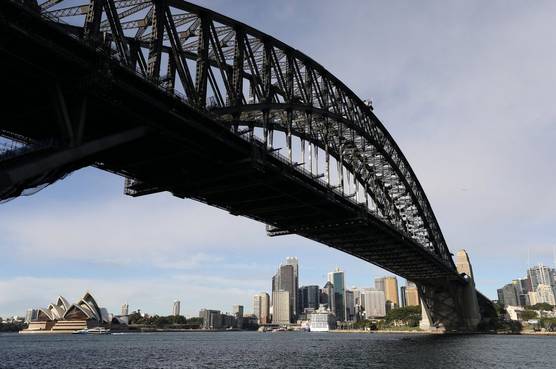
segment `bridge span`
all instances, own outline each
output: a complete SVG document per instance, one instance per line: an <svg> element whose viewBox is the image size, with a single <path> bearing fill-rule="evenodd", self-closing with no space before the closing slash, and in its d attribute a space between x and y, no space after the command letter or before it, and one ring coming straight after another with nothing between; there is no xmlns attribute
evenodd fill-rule
<svg viewBox="0 0 556 369"><path fill-rule="evenodd" d="M5 200L38 190L83 167L93 166L125 177L125 194L137 197L167 190L179 198L191 198L267 224L268 235L297 234L353 255L417 283L426 314L432 325L450 330L474 330L480 320L494 314L489 301L475 290L473 281L458 273L427 197L406 158L370 106L322 66L299 51L251 27L204 8L179 0L6 0L0 2L0 78L4 92L0 130L0 200Z"/></svg>

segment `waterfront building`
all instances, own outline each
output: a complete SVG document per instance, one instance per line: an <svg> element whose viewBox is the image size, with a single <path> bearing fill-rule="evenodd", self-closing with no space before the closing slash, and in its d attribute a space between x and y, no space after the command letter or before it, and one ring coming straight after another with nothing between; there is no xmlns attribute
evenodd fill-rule
<svg viewBox="0 0 556 369"><path fill-rule="evenodd" d="M203 321L201 327L203 329L217 329L221 328L222 324L222 319L220 311L216 310L202 309L199 314L199 316Z"/></svg>
<svg viewBox="0 0 556 369"><path fill-rule="evenodd" d="M108 311L104 308L100 307L91 293L86 292L78 302L70 305L64 297L59 296L55 303L51 303L47 308L38 308L27 328L21 333L32 333L38 331L65 332L72 332L78 330L103 326L110 322Z"/></svg>
<svg viewBox="0 0 556 369"><path fill-rule="evenodd" d="M516 321L521 320L520 317L524 310L524 308L520 306L507 306L506 308L505 306L506 313L509 319L513 321Z"/></svg>
<svg viewBox="0 0 556 369"><path fill-rule="evenodd" d="M377 318L383 318L386 314L386 300L384 292L374 289L365 289L362 293L361 297L364 303L364 309L366 319Z"/></svg>
<svg viewBox="0 0 556 369"><path fill-rule="evenodd" d="M332 312L335 312L335 299L334 286L331 282L327 282L321 290L320 299L320 303L322 304L326 304L327 308Z"/></svg>
<svg viewBox="0 0 556 369"><path fill-rule="evenodd" d="M315 285L311 285L309 286L304 286L300 287L299 291L300 303L300 312L304 312L307 308L314 309L319 309L320 297L319 286Z"/></svg>
<svg viewBox="0 0 556 369"><path fill-rule="evenodd" d="M130 315L129 314L129 305L127 303L123 303L125 304L122 304L121 309L121 314L119 315L124 316Z"/></svg>
<svg viewBox="0 0 556 369"><path fill-rule="evenodd" d="M253 299L253 310L254 314L257 318L259 324L266 324L270 323L270 311L269 313L270 305L270 297L267 292L262 292L255 295Z"/></svg>
<svg viewBox="0 0 556 369"><path fill-rule="evenodd" d="M295 269L294 265L288 264L281 264L279 267L277 272L273 279L273 293L277 291L287 291L289 300L288 302L290 311L289 315L292 320L294 316L294 301L293 296L297 294L295 287ZM272 303L274 308L274 299Z"/></svg>
<svg viewBox="0 0 556 369"><path fill-rule="evenodd" d="M341 268L336 268L336 270L328 273L328 282L332 283L334 288L334 307L333 312L335 313L337 321L346 321L345 291L345 287L344 272L339 269Z"/></svg>
<svg viewBox="0 0 556 369"><path fill-rule="evenodd" d="M234 305L233 308L233 315L237 318L242 318L244 313L244 306L242 305Z"/></svg>
<svg viewBox="0 0 556 369"><path fill-rule="evenodd" d="M291 321L291 313L290 296L289 291L280 290L278 291L273 291L272 296L272 308L273 306L272 323L275 324L289 324Z"/></svg>
<svg viewBox="0 0 556 369"><path fill-rule="evenodd" d="M384 277L375 279L375 289L384 292L386 300L392 302L395 307L399 306L398 285L396 276L388 276Z"/></svg>
<svg viewBox="0 0 556 369"><path fill-rule="evenodd" d="M180 310L181 302L179 300L175 300L173 304L172 315L175 316L179 316L180 314Z"/></svg>
<svg viewBox="0 0 556 369"><path fill-rule="evenodd" d="M336 319L335 315L330 310L326 308L324 304L321 304L317 310L308 315L309 323L309 328L311 332L325 332L335 328L336 326Z"/></svg>
<svg viewBox="0 0 556 369"><path fill-rule="evenodd" d="M457 251L456 256L456 262L455 262L458 273L464 273L470 277L472 280L474 277L472 268L469 257L466 251L467 250L462 249L462 250Z"/></svg>
<svg viewBox="0 0 556 369"><path fill-rule="evenodd" d="M497 290L498 299L500 303L501 304L505 306L518 306L518 299L515 287L511 282L510 284L506 284L503 288Z"/></svg>
<svg viewBox="0 0 556 369"><path fill-rule="evenodd" d="M299 284L299 265L297 257L287 257L286 260L285 265L291 265L293 268L293 287L290 293L291 293L290 297L292 306L292 317L294 320L303 309L300 307Z"/></svg>
<svg viewBox="0 0 556 369"><path fill-rule="evenodd" d="M406 306L419 306L420 304L420 300L419 296L418 289L415 283L408 281L406 283L405 290Z"/></svg>

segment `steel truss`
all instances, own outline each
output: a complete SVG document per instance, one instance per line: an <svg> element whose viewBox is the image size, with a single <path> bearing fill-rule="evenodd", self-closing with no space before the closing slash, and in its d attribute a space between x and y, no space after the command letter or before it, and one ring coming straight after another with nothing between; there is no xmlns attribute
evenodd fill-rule
<svg viewBox="0 0 556 369"><path fill-rule="evenodd" d="M275 132L285 135L286 159L291 166L309 169L308 176L325 181L335 191L361 204L370 212L416 242L447 265L453 267L451 256L436 219L422 187L399 147L369 106L340 81L318 63L297 50L251 27L209 10L181 0L91 0L87 1L47 0L11 0L25 5L64 28L67 32L98 48L103 48L119 63L168 92L181 98L184 103L228 125L232 131L248 140L256 140L256 128L262 131L261 139L269 150L275 150ZM60 122L65 128L70 143L79 142L81 135L79 121L75 126L67 117L61 104L59 108ZM155 191L149 185L129 180L129 191ZM293 137L300 140L301 161L294 161ZM331 167L335 161L338 184L332 184ZM323 161L322 173L318 167Z"/></svg>

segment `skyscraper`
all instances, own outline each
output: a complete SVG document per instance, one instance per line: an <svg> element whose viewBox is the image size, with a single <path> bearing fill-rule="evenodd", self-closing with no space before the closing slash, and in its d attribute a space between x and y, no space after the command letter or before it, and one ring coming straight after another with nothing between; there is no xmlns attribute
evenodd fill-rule
<svg viewBox="0 0 556 369"><path fill-rule="evenodd" d="M537 303L547 303L551 305L556 305L556 300L554 292L554 290L550 285L544 284L539 284L536 291Z"/></svg>
<svg viewBox="0 0 556 369"><path fill-rule="evenodd" d="M354 321L355 319L355 307L354 292L350 290L345 290L345 296L346 314L346 318L345 316L346 321Z"/></svg>
<svg viewBox="0 0 556 369"><path fill-rule="evenodd" d="M258 320L259 324L266 324L270 323L269 316L270 300L270 296L266 292L262 292L255 295L253 299L253 311Z"/></svg>
<svg viewBox="0 0 556 369"><path fill-rule="evenodd" d="M525 306L530 305L529 294L528 296L530 283L528 278L524 279L518 279L512 280L512 283L516 291L517 297L517 302L519 306Z"/></svg>
<svg viewBox="0 0 556 369"><path fill-rule="evenodd" d="M406 286L401 286L400 289L400 307L404 307L408 306L407 303L407 297L406 290Z"/></svg>
<svg viewBox="0 0 556 369"><path fill-rule="evenodd" d="M344 272L338 268L333 272L328 272L328 281L332 283L334 288L334 312L338 321L345 321L346 317L345 298L345 293Z"/></svg>
<svg viewBox="0 0 556 369"><path fill-rule="evenodd" d="M291 321L291 309L289 291L279 290L272 293L272 302L273 308L272 323L277 324L289 324Z"/></svg>
<svg viewBox="0 0 556 369"><path fill-rule="evenodd" d="M300 307L299 286L299 266L297 257L287 257L286 260L285 265L292 265L294 274L293 289L292 294L289 296L292 300L293 308L293 312L292 310L293 317L297 317L297 316L301 311Z"/></svg>
<svg viewBox="0 0 556 369"><path fill-rule="evenodd" d="M384 278L375 278L375 283L374 281L375 286L375 290L382 291L384 292L385 290L385 285Z"/></svg>
<svg viewBox="0 0 556 369"><path fill-rule="evenodd" d="M530 268L527 273L531 284L531 290L536 291L539 284L548 285L554 287L555 283L554 276L552 270L548 267L547 267L542 264L538 265Z"/></svg>
<svg viewBox="0 0 556 369"><path fill-rule="evenodd" d="M179 316L180 314L180 308L181 302L179 300L175 300L173 304L173 308L172 313L173 316Z"/></svg>
<svg viewBox="0 0 556 369"><path fill-rule="evenodd" d="M463 249L456 252L456 268L459 273L464 273L473 279L473 272L469 257L466 251L466 250Z"/></svg>
<svg viewBox="0 0 556 369"><path fill-rule="evenodd" d="M497 290L498 298L499 301L502 305L507 306L518 306L518 299L517 292L514 285L511 283L506 285L502 288Z"/></svg>
<svg viewBox="0 0 556 369"><path fill-rule="evenodd" d="M304 286L300 287L299 292L300 301L299 305L300 305L299 313L303 313L305 309L310 308L315 309L315 310L319 308L320 296L319 291L319 287L316 285L312 285L308 286Z"/></svg>
<svg viewBox="0 0 556 369"><path fill-rule="evenodd" d="M126 316L129 315L129 305L127 303L123 303L125 304L122 304L121 309L121 314L122 316Z"/></svg>
<svg viewBox="0 0 556 369"><path fill-rule="evenodd" d="M287 264L280 265L276 274L273 279L273 292L286 291L288 292L290 311L289 315L293 320L294 314L294 303L293 296L297 294L297 292L295 289L295 270L294 265ZM272 302L274 310L274 299Z"/></svg>
<svg viewBox="0 0 556 369"><path fill-rule="evenodd" d="M404 306L419 306L420 304L420 300L417 286L413 282L407 281L406 280L405 293L406 305Z"/></svg>
<svg viewBox="0 0 556 369"><path fill-rule="evenodd" d="M335 314L335 299L334 286L329 280L322 289L321 292L320 299L320 303L322 304L326 304L327 308L331 312Z"/></svg>
<svg viewBox="0 0 556 369"><path fill-rule="evenodd" d="M384 292L386 300L392 302L396 307L399 306L398 285L396 276L389 276L375 279L375 289Z"/></svg>

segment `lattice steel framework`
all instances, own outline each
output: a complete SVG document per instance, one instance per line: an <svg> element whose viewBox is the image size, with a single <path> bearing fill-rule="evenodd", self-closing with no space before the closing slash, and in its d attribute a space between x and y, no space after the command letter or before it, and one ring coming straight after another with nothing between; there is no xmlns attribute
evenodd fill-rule
<svg viewBox="0 0 556 369"><path fill-rule="evenodd" d="M333 190L353 199L379 218L388 223L449 265L453 266L450 254L432 209L416 176L398 146L374 113L370 105L359 98L346 86L318 63L297 50L251 27L209 10L181 0L18 0L39 12L46 18L61 25L69 32L86 42L109 51L113 58L166 91L181 98L183 102L229 126L237 134L249 140L257 139L255 132L260 131L260 139L272 150L275 143L274 132L278 131L285 136L286 157L290 165L308 167L311 178L324 180ZM300 162L293 161L293 137L300 141ZM331 165L338 178L335 184L331 178ZM323 174L318 171L319 162L323 169Z"/></svg>

